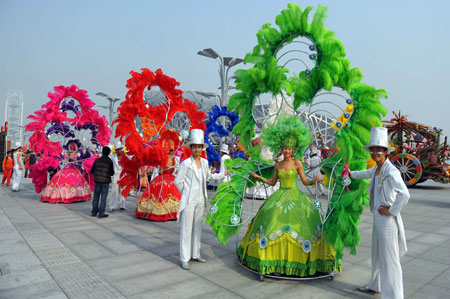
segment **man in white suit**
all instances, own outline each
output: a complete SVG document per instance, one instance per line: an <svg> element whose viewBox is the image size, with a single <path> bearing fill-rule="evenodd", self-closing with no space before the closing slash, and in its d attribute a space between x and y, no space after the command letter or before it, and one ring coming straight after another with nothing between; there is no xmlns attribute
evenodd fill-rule
<svg viewBox="0 0 450 299"><path fill-rule="evenodd" d="M370 293L381 292L381 298L400 299L404 297L403 291L402 272L400 261L400 257L406 254L407 249L404 229L400 211L408 202L410 195L398 169L393 165L386 156L388 152L394 149L388 146L387 128L376 127L371 130L369 145L363 147L371 153L372 159L376 162L376 166L368 170L358 171L350 171L351 178L356 179L371 179L369 190L370 208L373 214L372 253L372 266L371 277L367 285L358 289L359 291Z"/></svg>
<svg viewBox="0 0 450 299"><path fill-rule="evenodd" d="M117 184L120 179L122 168L119 163L122 155L123 150L123 146L121 142L117 141L115 145L115 154L110 158L113 162L114 170L114 175L112 178L112 184L109 185L111 190L109 200L109 209L111 212L118 209L122 210L126 210L126 205L124 197L122 195L120 186Z"/></svg>
<svg viewBox="0 0 450 299"><path fill-rule="evenodd" d="M174 183L181 193L181 198L178 211L177 221L181 223L180 234L180 255L181 267L186 270L189 270L189 262L191 259L195 261L205 263L205 259L201 258L200 252L203 214L206 205L207 195L207 181L211 179L221 179L230 172L228 169L225 173L211 174L209 169L207 160L200 157L201 153L208 146L204 141L204 134L202 130L198 129L192 129L190 134L190 139L187 145L192 151L191 157L182 162Z"/></svg>
<svg viewBox="0 0 450 299"><path fill-rule="evenodd" d="M219 173L222 174L224 174L226 170L225 161L231 159L228 147L228 145L224 143L220 145L220 158L221 156L220 163L220 169ZM221 180L220 183L222 183L227 179L225 178Z"/></svg>

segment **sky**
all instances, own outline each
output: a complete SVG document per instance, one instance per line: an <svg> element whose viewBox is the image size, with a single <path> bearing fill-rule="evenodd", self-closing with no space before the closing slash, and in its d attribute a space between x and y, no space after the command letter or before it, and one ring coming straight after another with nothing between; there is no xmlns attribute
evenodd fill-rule
<svg viewBox="0 0 450 299"><path fill-rule="evenodd" d="M161 68L164 73L179 80L181 90L196 90L216 92L219 85L218 66L217 61L195 54L201 49L212 48L222 55L243 58L256 44L256 33L264 23L275 24L275 17L290 3L296 3L303 7L321 4L329 7L326 25L342 42L352 66L362 69L364 83L387 90L389 96L383 103L389 112L385 119L390 119L394 110L409 115L409 120L440 128L450 137L450 98L449 94L450 76L450 1L388 0L325 0L321 1L243 0L214 1L210 0L171 1L59 0L0 0L0 119L3 124L6 95L9 89L22 90L24 97L24 118L37 110L48 101L47 94L54 86L75 84L88 91L92 100L101 106L108 103L94 93L101 91L113 97L124 98L127 91L125 86L131 70L138 71L144 67L154 70ZM100 114L107 115L107 111L99 107ZM238 65L245 68L249 65Z"/></svg>

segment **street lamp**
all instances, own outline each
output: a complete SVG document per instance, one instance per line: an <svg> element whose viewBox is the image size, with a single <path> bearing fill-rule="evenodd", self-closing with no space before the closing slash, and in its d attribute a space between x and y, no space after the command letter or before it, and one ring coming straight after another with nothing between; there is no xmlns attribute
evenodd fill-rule
<svg viewBox="0 0 450 299"><path fill-rule="evenodd" d="M96 95L103 97L105 97L109 102L109 106L99 106L109 110L109 124L112 131L112 125L114 114L114 107L115 103L121 100L120 98L113 98L106 94L102 92L97 92Z"/></svg>
<svg viewBox="0 0 450 299"><path fill-rule="evenodd" d="M224 57L220 56L217 52L210 48L208 48L200 51L196 54L217 60L219 64L219 74L221 82L220 90L221 88L221 95L219 99L220 106L226 106L228 103L228 92L231 87L229 86L230 80L235 78L235 76L228 77L228 73L231 67L232 67L244 61L242 60L244 59L228 57Z"/></svg>

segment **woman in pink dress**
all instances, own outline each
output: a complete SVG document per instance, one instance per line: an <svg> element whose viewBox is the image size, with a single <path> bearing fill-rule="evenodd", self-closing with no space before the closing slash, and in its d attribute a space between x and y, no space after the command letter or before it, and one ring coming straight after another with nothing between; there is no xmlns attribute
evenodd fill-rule
<svg viewBox="0 0 450 299"><path fill-rule="evenodd" d="M68 164L61 170L56 173L51 179L49 183L45 188L41 196L41 201L52 203L70 203L80 201L85 201L91 198L90 181L89 174L83 168L82 164L77 159L79 152L78 150L80 145L78 140L70 140L67 145L68 153L66 159L68 159Z"/></svg>

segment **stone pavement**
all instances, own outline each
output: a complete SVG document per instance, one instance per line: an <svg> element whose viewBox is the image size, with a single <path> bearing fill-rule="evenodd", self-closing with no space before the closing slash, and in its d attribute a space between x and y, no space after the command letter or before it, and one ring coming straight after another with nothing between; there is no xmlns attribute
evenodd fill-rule
<svg viewBox="0 0 450 299"><path fill-rule="evenodd" d="M178 255L179 229L175 222L158 223L134 218L136 197L127 198L127 211L110 212L110 217L102 219L90 217L91 201L64 205L41 203L29 180L24 179L21 192L15 193L8 187L0 187L0 298L210 298L271 298L277 296L284 298L379 298L378 294L365 296L355 291L356 287L363 285L370 277L370 252L372 216L366 209L359 227L362 236L356 257L346 253L343 260L343 272L336 275L335 280L290 281L265 278L265 282L260 282L258 276L245 270L238 264L235 252L237 237L233 238L228 245L222 245L215 239L209 226L205 223L202 239L202 255L208 259L207 264L191 263L191 271L182 270L179 266ZM429 181L409 190L412 196L409 203L402 213L405 224L409 252L402 260L404 278L405 296L409 298L450 298L450 186ZM254 201L255 212L262 202ZM242 229L240 239L246 230Z"/></svg>

